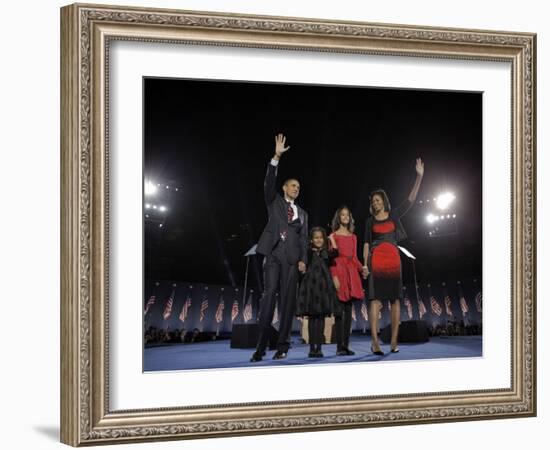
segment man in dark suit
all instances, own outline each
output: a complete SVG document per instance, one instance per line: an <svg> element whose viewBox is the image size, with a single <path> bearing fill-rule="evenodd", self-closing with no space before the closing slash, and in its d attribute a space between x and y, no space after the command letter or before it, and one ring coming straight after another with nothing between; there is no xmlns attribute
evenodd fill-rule
<svg viewBox="0 0 550 450"><path fill-rule="evenodd" d="M256 350L251 359L252 362L262 361L267 345L276 302L276 292L278 287L280 294L280 303L279 308L280 318L279 337L277 343L277 350L272 359L282 359L286 358L290 343L290 333L296 305L296 294L298 279L298 272L305 272L306 268L308 227L307 218L307 213L294 203L300 192L300 185L297 179L287 179L282 187L283 197L276 192L277 171L280 158L290 147L285 147L286 137L280 134L275 137L275 154L268 166L264 184L264 190L265 200L268 211L268 222L259 240L256 252L264 256L264 294L260 307L260 331Z"/></svg>

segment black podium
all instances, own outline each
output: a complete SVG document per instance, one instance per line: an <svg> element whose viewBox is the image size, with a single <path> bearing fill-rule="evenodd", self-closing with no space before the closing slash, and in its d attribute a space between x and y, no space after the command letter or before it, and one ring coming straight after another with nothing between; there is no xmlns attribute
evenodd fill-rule
<svg viewBox="0 0 550 450"><path fill-rule="evenodd" d="M259 334L259 324L255 323L250 324L234 324L232 327L232 331L230 347L233 348L252 349L256 348ZM275 350L278 337L278 332L274 327L270 327L269 339L268 340L269 350Z"/></svg>
<svg viewBox="0 0 550 450"><path fill-rule="evenodd" d="M417 343L428 342L429 340L428 328L426 322L422 320L403 321L399 328L399 334L398 341L405 343ZM391 343L391 325L388 325L381 330L380 337L384 343Z"/></svg>

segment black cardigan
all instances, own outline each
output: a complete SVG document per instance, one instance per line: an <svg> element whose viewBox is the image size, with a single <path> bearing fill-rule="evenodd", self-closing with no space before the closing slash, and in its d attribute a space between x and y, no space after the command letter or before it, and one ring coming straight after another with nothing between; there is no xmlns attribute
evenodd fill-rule
<svg viewBox="0 0 550 450"><path fill-rule="evenodd" d="M396 228L396 241L400 242L406 239L407 235L400 218L407 213L414 203L407 198L401 205L394 209L390 210L389 216L394 223ZM364 243L369 243L367 244L372 245L372 227L374 222L374 218L372 215L366 220L364 239Z"/></svg>

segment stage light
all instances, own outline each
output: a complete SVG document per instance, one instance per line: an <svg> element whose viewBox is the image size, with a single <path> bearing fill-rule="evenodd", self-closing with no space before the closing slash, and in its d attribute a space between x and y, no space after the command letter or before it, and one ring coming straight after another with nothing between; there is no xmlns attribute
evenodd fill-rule
<svg viewBox="0 0 550 450"><path fill-rule="evenodd" d="M145 195L153 195L156 193L157 187L150 181L146 181L145 186Z"/></svg>
<svg viewBox="0 0 550 450"><path fill-rule="evenodd" d="M450 218L450 215L448 213L447 218Z"/></svg>
<svg viewBox="0 0 550 450"><path fill-rule="evenodd" d="M454 194L450 193L445 193L440 195L437 199L433 199L435 200L438 208L443 210L447 208L452 203L455 198Z"/></svg>
<svg viewBox="0 0 550 450"><path fill-rule="evenodd" d="M155 205L151 206L154 208L152 209L157 209L157 206Z"/></svg>
<svg viewBox="0 0 550 450"><path fill-rule="evenodd" d="M443 219L442 220L446 217L443 215L439 217L441 218L439 219Z"/></svg>
<svg viewBox="0 0 550 450"><path fill-rule="evenodd" d="M428 222L428 223L432 223L437 220L437 217L432 214L429 214L426 218Z"/></svg>
<svg viewBox="0 0 550 450"><path fill-rule="evenodd" d="M166 189L169 189L169 186L167 184Z"/></svg>
<svg viewBox="0 0 550 450"><path fill-rule="evenodd" d="M166 211L166 207L164 206L160 206L159 210L162 212L165 212Z"/></svg>
<svg viewBox="0 0 550 450"><path fill-rule="evenodd" d="M452 214L454 215L451 217L456 218L456 214Z"/></svg>
<svg viewBox="0 0 550 450"><path fill-rule="evenodd" d="M159 228L162 228L163 226L163 224L159 224Z"/></svg>
<svg viewBox="0 0 550 450"><path fill-rule="evenodd" d="M145 203L145 208L148 209L152 208L151 207L151 205L147 203L146 205Z"/></svg>

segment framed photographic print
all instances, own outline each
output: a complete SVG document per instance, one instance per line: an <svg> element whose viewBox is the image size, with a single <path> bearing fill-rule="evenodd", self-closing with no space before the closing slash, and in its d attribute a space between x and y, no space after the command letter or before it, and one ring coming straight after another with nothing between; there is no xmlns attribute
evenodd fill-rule
<svg viewBox="0 0 550 450"><path fill-rule="evenodd" d="M532 416L536 414L535 68L536 38L534 34L260 16L75 4L61 9L62 317L61 440L73 446L160 440Z"/></svg>

